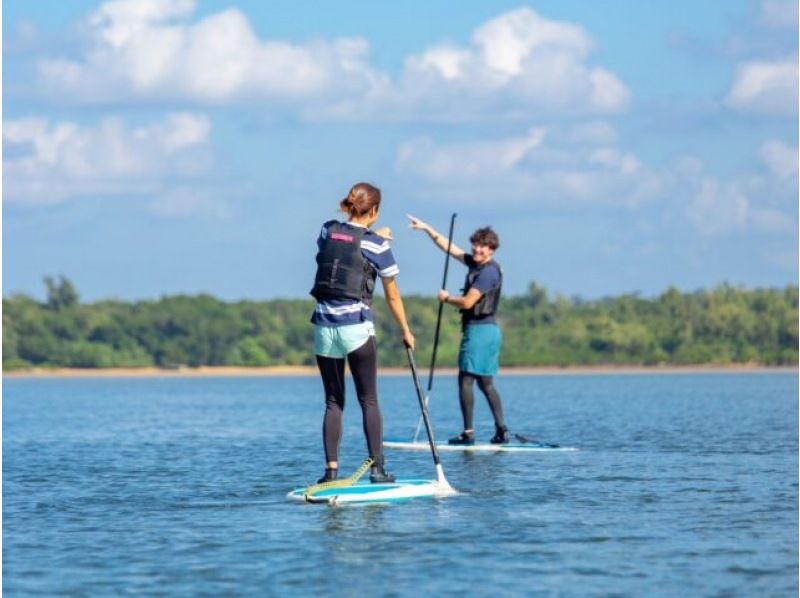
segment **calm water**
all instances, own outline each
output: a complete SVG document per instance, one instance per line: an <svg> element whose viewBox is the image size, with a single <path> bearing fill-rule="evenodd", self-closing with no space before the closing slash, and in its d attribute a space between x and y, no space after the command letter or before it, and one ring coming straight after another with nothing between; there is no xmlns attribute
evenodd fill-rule
<svg viewBox="0 0 800 598"><path fill-rule="evenodd" d="M576 453L470 455L447 453L442 456L448 480L464 494L444 500L424 500L389 506L332 507L289 503L284 496L291 488L313 481L322 472L320 383L316 378L112 379L5 380L3 384L3 591L10 596L155 594L164 595L365 595L413 596L421 590L452 595L693 595L796 596L798 589L798 380L796 374L509 376L498 380L512 430L580 448ZM409 377L385 377L380 386L387 435L408 435L415 427L419 412ZM438 377L431 407L435 428L442 438L460 431L454 378ZM342 470L354 470L365 456L358 405L353 397L347 408ZM388 454L388 468L401 476L433 476L430 454L393 452ZM493 433L487 407L480 397L475 410L478 433L487 438Z"/></svg>

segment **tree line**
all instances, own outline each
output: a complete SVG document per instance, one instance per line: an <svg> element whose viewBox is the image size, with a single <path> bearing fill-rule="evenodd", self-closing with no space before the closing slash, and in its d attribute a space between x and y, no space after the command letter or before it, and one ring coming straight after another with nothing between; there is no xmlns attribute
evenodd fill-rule
<svg viewBox="0 0 800 598"><path fill-rule="evenodd" d="M504 333L502 366L639 365L733 364L798 365L798 286L779 289L747 289L726 285L685 293L673 287L653 298L629 294L589 301L550 294L534 281L525 294L502 298L498 318ZM43 303L21 293L3 299L3 370L8 371L36 367L98 368L155 366L160 367L314 365L310 319L314 304L312 299L224 302L207 294L167 296L156 300L128 302L110 300L81 304L77 291L67 278L46 278L47 298ZM420 364L430 359L438 307L434 297L410 296L405 299L408 321L418 341L417 352ZM388 367L405 364L405 353L390 313L379 297L374 304L380 364ZM441 366L455 366L460 336L459 314L452 307L444 308L437 362Z"/></svg>

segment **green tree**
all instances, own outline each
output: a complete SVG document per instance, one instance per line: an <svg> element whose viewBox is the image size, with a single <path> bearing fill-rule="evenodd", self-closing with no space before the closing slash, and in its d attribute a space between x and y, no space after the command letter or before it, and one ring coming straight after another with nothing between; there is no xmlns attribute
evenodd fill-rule
<svg viewBox="0 0 800 598"><path fill-rule="evenodd" d="M57 282L50 276L45 277L44 281L47 288L47 305L53 310L58 311L72 307L78 304L79 297L72 283L62 275Z"/></svg>
<svg viewBox="0 0 800 598"><path fill-rule="evenodd" d="M748 363L797 365L798 353L798 289L745 289L725 285L686 294L674 287L651 299L632 294L589 301L558 296L552 301L544 288L532 282L525 295L503 297L498 318L505 334L501 365L659 364ZM74 287L62 276L59 282L47 279L48 299L43 304L21 294L3 299L3 366L5 370L27 367L97 367L158 365L162 366L314 364L310 318L314 302L306 299L227 303L208 295L181 295L131 303L110 300L81 305ZM429 364L439 303L434 297L406 296L407 317L417 339L417 362ZM407 358L393 319L384 301L377 297L374 306L380 365L404 366ZM459 311L444 307L437 365L456 366L460 335Z"/></svg>

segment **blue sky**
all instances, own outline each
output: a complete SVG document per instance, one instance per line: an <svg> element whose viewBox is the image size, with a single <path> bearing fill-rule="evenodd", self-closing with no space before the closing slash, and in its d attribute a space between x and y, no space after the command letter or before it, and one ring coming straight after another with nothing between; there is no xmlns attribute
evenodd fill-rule
<svg viewBox="0 0 800 598"><path fill-rule="evenodd" d="M107 2L3 2L3 293L43 296L43 276L64 274L74 282L84 300L152 298L167 294L207 292L227 300L306 296L313 276L314 237L354 182L369 181L383 189L382 225L392 226L404 293L435 294L444 261L425 237L407 229L404 214L411 213L442 229L457 211L456 241L466 247L470 231L490 223L499 232L507 293L522 294L533 280L555 293L588 298L633 292L654 296L672 285L688 291L725 282L752 287L798 283L798 16L797 2L741 0L647 2L624 0L610 2L558 1L238 2L178 0L114 0ZM449 287L457 289L462 272L456 272Z"/></svg>

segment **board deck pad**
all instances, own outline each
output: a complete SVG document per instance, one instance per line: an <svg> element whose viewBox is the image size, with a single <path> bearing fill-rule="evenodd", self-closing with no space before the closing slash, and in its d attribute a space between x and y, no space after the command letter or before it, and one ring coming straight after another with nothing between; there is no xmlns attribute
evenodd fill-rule
<svg viewBox="0 0 800 598"><path fill-rule="evenodd" d="M553 452L578 451L576 447L561 446L556 444L542 442L533 440L524 442L510 442L505 444L477 443L470 445L452 445L445 441L437 441L436 446L438 451L445 452ZM388 449L425 451L431 449L427 440L419 440L415 442L409 438L385 438L383 446Z"/></svg>
<svg viewBox="0 0 800 598"><path fill-rule="evenodd" d="M413 479L400 479L391 483L372 483L368 481L361 481L348 486L327 488L318 490L306 496L306 488L299 488L294 490L287 495L287 499L303 502L329 504L331 505L349 503L387 503L403 501L418 498L434 498L455 495L456 491L450 487L441 485L435 480Z"/></svg>

